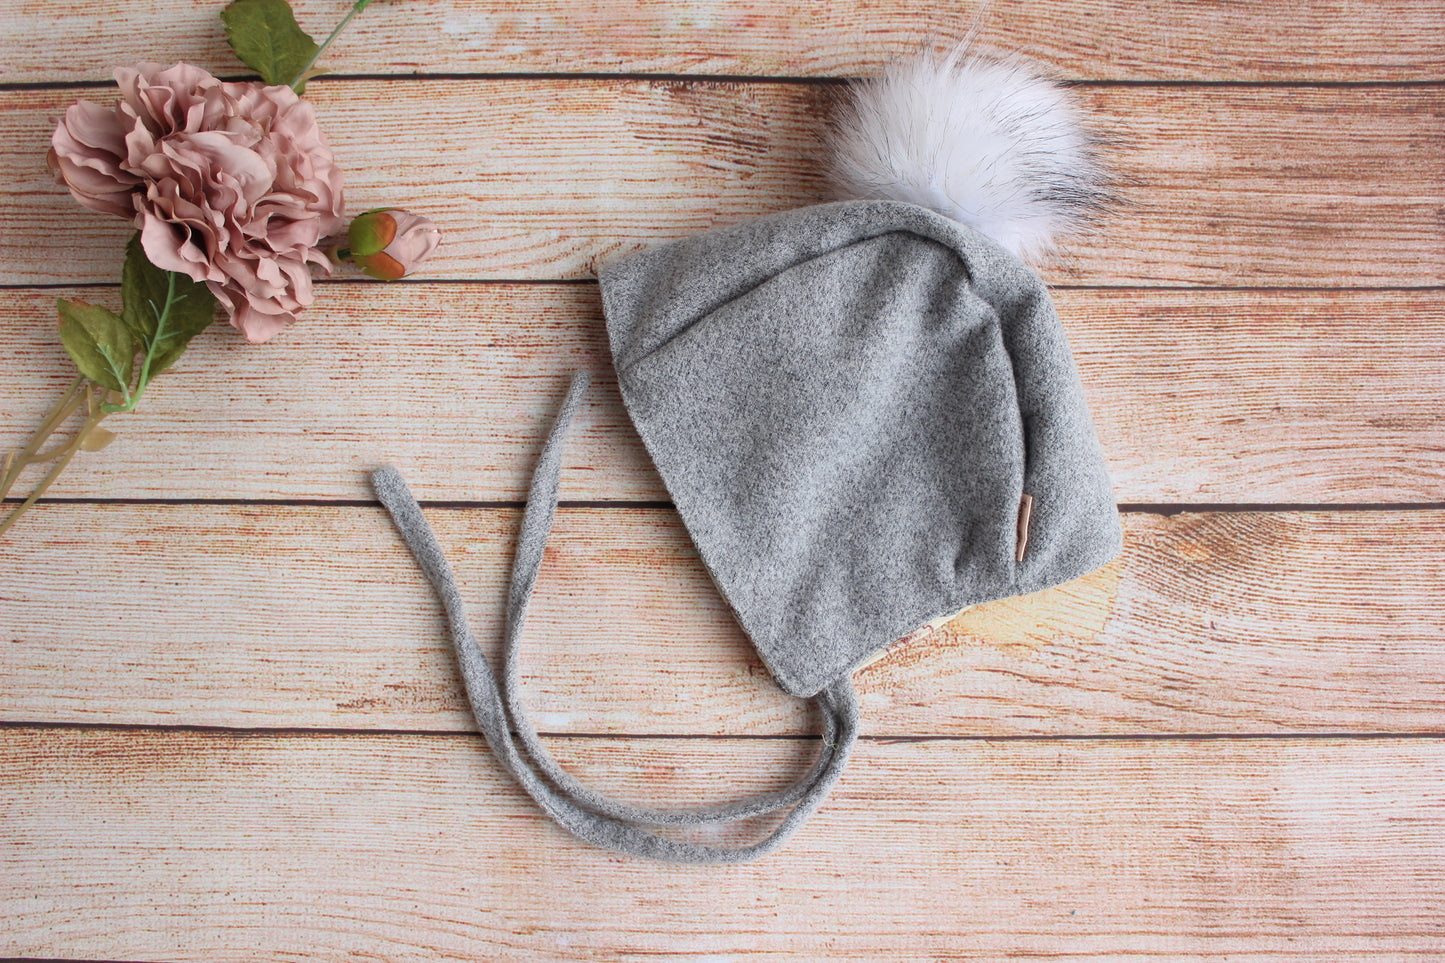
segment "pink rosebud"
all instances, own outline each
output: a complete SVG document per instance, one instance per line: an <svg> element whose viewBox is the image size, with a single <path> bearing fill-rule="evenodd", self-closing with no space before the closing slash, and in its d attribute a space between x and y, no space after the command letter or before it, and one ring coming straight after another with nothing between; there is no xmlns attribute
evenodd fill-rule
<svg viewBox="0 0 1445 963"><path fill-rule="evenodd" d="M364 273L380 280L397 280L409 274L429 256L440 242L440 231L432 221L423 216L399 209L376 209L364 213L353 220L348 233L348 242L352 259Z"/></svg>

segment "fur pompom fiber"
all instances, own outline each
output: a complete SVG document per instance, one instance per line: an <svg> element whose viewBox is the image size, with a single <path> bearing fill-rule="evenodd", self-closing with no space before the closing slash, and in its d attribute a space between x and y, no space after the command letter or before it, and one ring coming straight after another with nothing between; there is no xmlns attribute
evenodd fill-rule
<svg viewBox="0 0 1445 963"><path fill-rule="evenodd" d="M947 55L924 52L892 64L879 77L855 84L832 125L832 181L842 197L904 201L926 207L978 230L1025 260L1040 260L1055 248L1058 237L1083 226L1106 199L1106 177L1066 90L1019 63L973 55L960 48Z"/></svg>

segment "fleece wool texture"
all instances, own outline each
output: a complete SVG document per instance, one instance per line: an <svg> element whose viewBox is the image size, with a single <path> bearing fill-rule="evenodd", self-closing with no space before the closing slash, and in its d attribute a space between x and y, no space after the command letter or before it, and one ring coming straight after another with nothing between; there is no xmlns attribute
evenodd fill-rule
<svg viewBox="0 0 1445 963"><path fill-rule="evenodd" d="M513 566L506 610L503 675L499 681L472 634L460 588L436 538L400 474L390 466L372 473L373 486L441 602L475 720L500 763L551 818L577 837L604 848L662 861L699 864L737 863L752 860L775 850L817 809L841 774L858 734L859 708L849 679L843 678L814 699L825 721L821 749L810 771L788 788L715 806L681 810L657 810L604 796L574 778L549 754L519 697L521 634L556 511L561 452L567 428L589 382L587 373L576 375L535 470ZM783 811L787 814L765 838L746 847L728 848L659 835L652 827L704 827Z"/></svg>
<svg viewBox="0 0 1445 963"><path fill-rule="evenodd" d="M709 572L778 683L793 695L813 699L825 722L821 749L811 769L786 790L702 810L662 811L609 799L578 782L547 752L518 697L520 637L556 508L562 442L588 378L575 379L535 470L514 562L503 638L505 670L499 681L472 636L454 575L404 480L391 468L373 474L374 487L443 603L474 715L499 761L554 820L578 837L617 851L677 862L738 863L773 851L817 808L840 775L858 735L859 713L850 675L857 665L923 624L979 602L1031 592L1081 576L1119 553L1121 529L1104 463L1062 328L1039 279L1008 251L969 228L909 203L857 201L806 208L714 231L623 259L600 272L604 311L622 398ZM730 849L676 839L649 827L697 826L789 810L770 835L748 847Z"/></svg>
<svg viewBox="0 0 1445 963"><path fill-rule="evenodd" d="M626 258L599 274L609 335L623 401L711 574L777 682L792 695L812 696L897 639L938 617L989 600L1024 594L1074 579L1119 554L1122 533L1105 466L1063 329L1040 279L1018 259L982 234L921 207L897 202L855 201L800 209L713 231ZM1020 502L1032 496L1026 552L1017 560Z"/></svg>

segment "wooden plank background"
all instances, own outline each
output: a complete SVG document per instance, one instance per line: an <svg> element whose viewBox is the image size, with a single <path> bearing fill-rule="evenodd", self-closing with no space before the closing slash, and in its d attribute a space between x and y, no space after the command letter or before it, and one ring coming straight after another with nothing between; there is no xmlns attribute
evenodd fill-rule
<svg viewBox="0 0 1445 963"><path fill-rule="evenodd" d="M750 959L1429 960L1445 957L1445 222L1445 5L1434 0L996 3L751 0L401 0L373 5L336 47L310 93L346 170L351 209L393 202L435 214L446 240L422 278L397 285L328 281L302 324L260 348L219 327L205 333L103 453L85 457L0 548L0 958L77 960ZM1047 268L1126 514L1123 558L1067 587L977 608L907 641L858 675L866 735L835 796L782 853L723 871L656 866L592 850L551 827L493 763L466 712L436 604L363 484L367 468L391 460L414 482L467 589L479 635L491 646L528 471L571 370L599 373L565 457L562 510L529 627L525 689L551 746L583 779L634 799L683 804L781 783L816 749L809 713L775 688L713 590L616 398L591 271L599 260L750 215L822 200L818 131L841 84L930 36L1019 49L1075 85L1121 178L1120 209ZM49 181L43 158L55 117L77 98L109 101L112 65L185 58L235 77L212 1L0 2L0 451L24 439L69 378L52 326L55 296L114 302L124 226L80 209ZM343 0L303 0L301 22L321 34L345 11Z"/></svg>
<svg viewBox="0 0 1445 963"><path fill-rule="evenodd" d="M320 81L308 89L331 141L348 165L350 202L359 209L396 202L435 212L447 238L427 273L455 279L551 279L587 277L598 260L756 213L784 210L827 197L819 172L821 116L838 92L835 83L591 78ZM1109 138L1120 185L1120 209L1100 230L1070 246L1070 255L1047 272L1049 279L1110 286L1241 285L1277 287L1438 286L1445 282L1445 227L1431 201L1445 191L1444 89L1437 86L1300 86L1282 98L1279 86L1085 85L1079 93L1101 135ZM54 120L78 95L96 98L104 89L17 90L0 95L0 144L6 145L0 213L10 228L0 236L0 284L111 282L116 276L128 227L120 219L97 218L56 190L43 162Z"/></svg>

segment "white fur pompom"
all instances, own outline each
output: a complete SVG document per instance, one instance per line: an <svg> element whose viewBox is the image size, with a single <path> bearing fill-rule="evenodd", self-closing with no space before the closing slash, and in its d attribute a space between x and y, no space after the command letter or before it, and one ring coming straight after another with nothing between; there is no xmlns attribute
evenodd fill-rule
<svg viewBox="0 0 1445 963"><path fill-rule="evenodd" d="M1105 199L1105 177L1066 91L1020 64L969 56L960 48L947 57L925 52L893 64L879 77L856 84L833 125L833 182L843 197L905 201L927 207L979 230L1024 259L1038 259L1053 249L1057 236L1081 226Z"/></svg>

